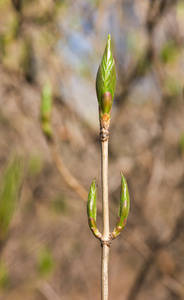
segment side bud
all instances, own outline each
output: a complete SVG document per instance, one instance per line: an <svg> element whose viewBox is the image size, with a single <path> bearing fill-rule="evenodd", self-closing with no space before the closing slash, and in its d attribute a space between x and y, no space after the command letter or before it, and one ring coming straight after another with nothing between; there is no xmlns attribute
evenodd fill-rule
<svg viewBox="0 0 184 300"><path fill-rule="evenodd" d="M95 183L95 178L94 180L90 187L88 198L87 207L88 223L91 230L95 236L96 238L101 239L101 235L102 236L97 227L96 222L97 208L96 203L97 189Z"/></svg>
<svg viewBox="0 0 184 300"><path fill-rule="evenodd" d="M111 234L111 239L113 239L117 237L121 232L125 226L129 212L130 203L128 187L126 180L121 172L121 191L120 196L119 211L117 220L116 225L112 233Z"/></svg>

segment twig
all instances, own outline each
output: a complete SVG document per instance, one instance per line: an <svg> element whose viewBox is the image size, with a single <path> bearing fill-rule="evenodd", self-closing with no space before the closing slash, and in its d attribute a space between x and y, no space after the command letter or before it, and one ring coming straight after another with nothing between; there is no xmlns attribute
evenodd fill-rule
<svg viewBox="0 0 184 300"><path fill-rule="evenodd" d="M109 252L109 247L108 243L109 235L109 212L108 191L108 140L101 142L101 156L102 172L101 176L102 182L102 206L103 222L102 247L102 251L101 272L101 299L103 300L107 300L108 298L108 272Z"/></svg>
<svg viewBox="0 0 184 300"><path fill-rule="evenodd" d="M64 180L67 185L83 200L87 202L88 193L85 189L79 182L71 173L64 163L59 154L56 146L55 139L53 134L53 130L51 124L52 101L52 90L50 84L46 84L43 88L42 92L41 111L41 122L42 130L46 138L50 151L53 160L58 171Z"/></svg>
<svg viewBox="0 0 184 300"><path fill-rule="evenodd" d="M182 299L184 299L184 285L179 282L173 278L169 276L166 276L163 281L164 285L173 292L179 297Z"/></svg>
<svg viewBox="0 0 184 300"><path fill-rule="evenodd" d="M45 281L42 286L43 287L39 287L37 288L39 292L43 295L45 299L50 300L60 300L59 296L56 293L50 285Z"/></svg>
<svg viewBox="0 0 184 300"><path fill-rule="evenodd" d="M79 182L71 173L62 160L57 150L54 140L52 139L49 140L47 139L51 155L55 165L59 173L62 177L65 182L68 186L70 188L83 200L87 203L88 193L87 191Z"/></svg>
<svg viewBox="0 0 184 300"><path fill-rule="evenodd" d="M101 63L98 70L96 81L96 88L99 107L100 130L101 148L101 170L102 192L102 205L103 227L103 233L101 234L98 229L96 223L96 200L97 190L94 179L89 191L87 209L89 226L95 237L99 239L102 247L101 268L101 300L108 300L108 274L109 252L110 242L117 237L125 226L129 211L129 198L128 187L125 179L121 173L121 189L119 209L116 225L112 233L109 232L109 213L108 190L108 150L109 128L111 116L111 110L113 101L116 82L116 76L115 65L111 50L111 38L109 34L107 43Z"/></svg>

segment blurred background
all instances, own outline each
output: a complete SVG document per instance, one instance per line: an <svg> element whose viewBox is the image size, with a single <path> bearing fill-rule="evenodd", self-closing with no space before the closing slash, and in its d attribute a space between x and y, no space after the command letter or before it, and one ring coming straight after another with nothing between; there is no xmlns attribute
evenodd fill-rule
<svg viewBox="0 0 184 300"><path fill-rule="evenodd" d="M57 0L0 0L0 188L0 300L39 300L100 299L100 263L101 249L99 241L95 239L88 228L86 210L86 194L95 176L98 187L98 202L101 207L100 154L98 111L95 87L96 74L105 46L108 34L112 35L112 48L116 63L117 84L110 129L109 152L109 178L110 226L112 231L116 221L121 183L121 170L127 179L130 191L131 207L127 224L121 235L112 243L110 251L109 274L109 299L124 300L144 299L171 300L184 299L184 130L183 81L184 75L184 1L168 0L92 0L77 0L73 1ZM42 133L40 118L41 92L43 87L48 81L51 85L53 93L52 126L54 140L51 144ZM71 175L77 179L82 193L71 186ZM97 223L101 230L101 214L99 209Z"/></svg>

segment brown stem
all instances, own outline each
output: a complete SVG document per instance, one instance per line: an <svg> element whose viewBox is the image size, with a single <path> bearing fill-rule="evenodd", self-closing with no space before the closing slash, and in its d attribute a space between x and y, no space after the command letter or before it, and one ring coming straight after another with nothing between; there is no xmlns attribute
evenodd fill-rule
<svg viewBox="0 0 184 300"><path fill-rule="evenodd" d="M101 177L102 175L102 204L103 224L102 245L102 250L101 271L101 299L104 300L108 300L108 272L109 252L109 213L108 192L108 138L106 141L102 141L101 146L101 156L102 172Z"/></svg>

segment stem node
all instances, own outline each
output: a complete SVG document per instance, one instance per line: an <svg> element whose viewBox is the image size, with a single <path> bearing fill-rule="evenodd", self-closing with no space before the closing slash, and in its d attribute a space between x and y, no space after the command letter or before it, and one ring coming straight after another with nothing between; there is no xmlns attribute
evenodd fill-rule
<svg viewBox="0 0 184 300"><path fill-rule="evenodd" d="M110 122L110 118L108 114L104 113L100 119L100 136L101 142L104 142L108 140L109 138L109 130Z"/></svg>

